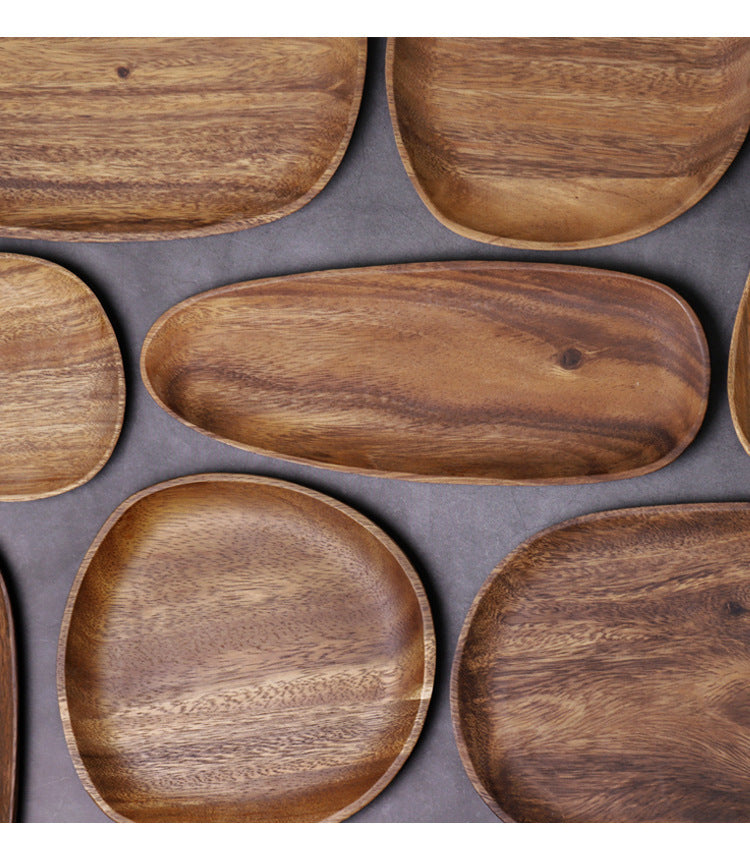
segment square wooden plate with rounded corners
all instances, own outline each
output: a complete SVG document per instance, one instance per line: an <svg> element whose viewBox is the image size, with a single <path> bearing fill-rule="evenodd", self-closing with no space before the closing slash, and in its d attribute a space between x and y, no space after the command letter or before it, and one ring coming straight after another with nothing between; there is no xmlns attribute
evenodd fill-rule
<svg viewBox="0 0 750 854"><path fill-rule="evenodd" d="M49 39L33 38L0 40L0 172L0 236L97 241L162 239L229 232L269 222L303 207L325 186L342 159L358 113L366 62L366 38L75 38Z"/></svg>
<svg viewBox="0 0 750 854"><path fill-rule="evenodd" d="M0 822L12 822L15 814L17 771L18 704L18 693L14 629L10 603L4 582L0 575Z"/></svg>
<svg viewBox="0 0 750 854"><path fill-rule="evenodd" d="M692 441L704 416L709 379L708 352L702 328L689 306L673 291L660 284L627 274L560 265L461 261L325 271L231 285L190 298L163 314L146 337L141 356L142 378L153 397L166 411L209 436L259 453L333 469L418 480L475 483L580 483L644 475L670 462Z"/></svg>
<svg viewBox="0 0 750 854"><path fill-rule="evenodd" d="M609 244L640 236L675 218L701 199L721 177L741 146L750 124L750 38L396 38L389 40L386 77L392 121L403 164L423 202L442 224L467 238L509 246L542 249L582 248Z"/></svg>
<svg viewBox="0 0 750 854"><path fill-rule="evenodd" d="M398 547L375 525L342 503L294 484L249 475L205 474L159 484L128 499L110 517L91 546L76 577L64 615L58 654L58 695L65 735L77 772L90 795L110 818L128 821L335 821L348 817L375 797L398 772L419 736L431 695L435 663L434 633L427 597L416 573Z"/></svg>
<svg viewBox="0 0 750 854"><path fill-rule="evenodd" d="M125 406L125 386L124 371L117 339L103 308L91 290L73 273L51 262L23 255L0 254L0 390L0 501L18 501L42 498L68 491L90 480L108 460L119 437Z"/></svg>
<svg viewBox="0 0 750 854"><path fill-rule="evenodd" d="M674 821L750 821L750 592L747 552L750 503L651 507L610 511L573 519L530 538L503 561L489 577L474 602L460 636L452 673L452 708L457 744L469 777L487 804L504 820L597 822Z"/></svg>

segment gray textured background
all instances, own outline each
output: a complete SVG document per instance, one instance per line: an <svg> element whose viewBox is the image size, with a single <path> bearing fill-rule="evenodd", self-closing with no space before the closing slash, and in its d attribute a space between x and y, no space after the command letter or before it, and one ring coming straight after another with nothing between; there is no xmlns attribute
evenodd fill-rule
<svg viewBox="0 0 750 854"><path fill-rule="evenodd" d="M194 472L227 471L272 475L318 489L352 505L375 521L401 545L420 573L432 604L438 641L438 670L433 700L421 739L401 772L384 792L349 821L495 821L466 778L451 733L448 687L451 660L463 619L481 583L499 561L522 540L549 525L582 513L621 507L681 502L750 498L750 461L734 435L726 395L726 370L733 320L750 264L750 147L747 143L718 185L700 203L671 223L646 236L613 247L567 252L532 252L493 247L464 239L440 225L422 205L400 162L390 126L384 86L384 39L371 39L363 106L347 154L326 189L303 209L274 223L230 235L148 243L80 244L0 239L0 250L39 256L66 266L83 279L101 300L116 330L125 361L128 400L122 437L109 463L91 482L69 493L39 501L0 505L0 565L10 593L19 637L22 727L20 749L19 821L107 821L79 783L65 745L56 702L55 661L59 628L68 592L83 555L108 515L133 492L163 480ZM206 438L170 418L148 396L138 374L139 349L150 325L166 309L190 295L236 281L329 268L418 261L484 258L560 262L624 271L664 282L688 300L704 326L712 358L712 384L706 420L694 443L675 462L660 471L632 480L582 486L517 487L416 484L326 471L260 457Z"/></svg>

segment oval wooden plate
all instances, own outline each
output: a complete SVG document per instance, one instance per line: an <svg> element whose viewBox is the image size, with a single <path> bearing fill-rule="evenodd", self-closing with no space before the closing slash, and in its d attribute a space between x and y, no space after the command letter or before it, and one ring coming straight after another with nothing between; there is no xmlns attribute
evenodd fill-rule
<svg viewBox="0 0 750 854"><path fill-rule="evenodd" d="M600 246L646 234L690 208L712 188L739 150L750 123L750 39L538 38L396 38L389 42L386 68L389 101L396 140L404 165L422 200L441 223L465 237L501 245L546 249Z"/></svg>
<svg viewBox="0 0 750 854"><path fill-rule="evenodd" d="M139 821L331 821L344 819L366 804L388 784L408 756L420 732L431 694L436 657L429 604L419 579L401 551L372 523L340 502L293 484L253 476L213 474L182 478L149 488L130 498L111 516L90 548L74 582L64 616L58 655L58 696L65 734L79 777L94 800L113 819Z"/></svg>
<svg viewBox="0 0 750 854"><path fill-rule="evenodd" d="M502 818L523 821L746 821L750 820L750 584L747 571L747 542L750 529L750 504L701 504L610 511L573 519L529 539L496 568L476 598L461 633L452 674L452 710L458 747L469 777L488 805Z"/></svg>
<svg viewBox="0 0 750 854"><path fill-rule="evenodd" d="M692 440L704 416L709 378L708 353L701 326L685 302L665 286L629 275L567 266L495 262L451 262L327 271L233 285L190 298L164 314L147 334L141 358L142 377L151 394L170 414L210 436L263 454L354 472L438 481L517 483L576 483L634 476L655 470L675 458Z"/></svg>
<svg viewBox="0 0 750 854"><path fill-rule="evenodd" d="M736 433L745 451L750 455L750 288L750 275L745 286L735 320L728 362L728 395L731 415Z"/></svg>
<svg viewBox="0 0 750 854"><path fill-rule="evenodd" d="M0 254L0 390L0 501L30 500L50 496L75 488L92 478L110 457L120 433L125 403L124 368L115 334L97 298L79 278L56 264L23 255Z"/></svg>
<svg viewBox="0 0 750 854"><path fill-rule="evenodd" d="M268 222L301 208L325 186L344 155L359 107L365 71L366 39L358 38L215 38L147 38L49 39L34 38L0 40L0 171L0 235L54 239L103 241L161 239L227 232Z"/></svg>
<svg viewBox="0 0 750 854"><path fill-rule="evenodd" d="M15 642L12 615L9 598L1 575L0 577L0 822L10 822L14 819L17 773L18 699Z"/></svg>

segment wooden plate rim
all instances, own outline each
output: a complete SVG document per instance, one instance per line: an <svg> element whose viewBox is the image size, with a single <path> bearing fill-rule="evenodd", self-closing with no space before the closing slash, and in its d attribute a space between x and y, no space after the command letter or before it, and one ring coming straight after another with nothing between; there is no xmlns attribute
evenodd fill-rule
<svg viewBox="0 0 750 854"><path fill-rule="evenodd" d="M750 320L747 316L750 286L750 273L747 279L735 317L728 359L727 384L727 393L732 421L736 435L745 451L750 455L750 437L746 434L737 406L734 392L737 381L737 366L739 339L744 327L748 325Z"/></svg>
<svg viewBox="0 0 750 854"><path fill-rule="evenodd" d="M16 811L17 799L18 761L19 696L18 687L17 656L15 637L15 630L9 595L1 573L0 573L0 606L4 611L8 630L6 639L0 638L0 643L7 639L9 656L11 664L10 683L12 710L11 735L13 747L11 756L9 760L11 771L11 789L9 805L10 821L14 820Z"/></svg>

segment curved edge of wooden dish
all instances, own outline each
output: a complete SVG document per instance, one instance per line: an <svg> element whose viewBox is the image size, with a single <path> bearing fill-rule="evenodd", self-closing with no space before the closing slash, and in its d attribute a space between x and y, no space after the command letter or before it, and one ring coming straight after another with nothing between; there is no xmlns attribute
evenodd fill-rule
<svg viewBox="0 0 750 854"><path fill-rule="evenodd" d="M109 460L119 440L123 424L126 401L126 385L120 345L107 313L98 298L85 282L67 268L45 259L19 253L0 253L0 258L26 258L63 274L79 289L85 289L86 297L95 301L99 308L118 355L117 412L116 424L109 444L95 464L82 476L64 487L37 493L22 495L5 495L0 492L0 502L17 502L37 500L63 494L85 484L97 475Z"/></svg>
<svg viewBox="0 0 750 854"><path fill-rule="evenodd" d="M0 575L0 606L4 611L8 629L9 654L11 665L12 719L12 736L13 748L11 760L11 774L12 786L9 804L9 814L4 820L9 823L15 821L17 794L18 762L18 687L17 658L13 617L8 594L2 575Z"/></svg>
<svg viewBox="0 0 750 854"><path fill-rule="evenodd" d="M738 154L750 129L750 121L735 137L726 155L707 176L703 184L680 205L667 215L656 218L640 227L611 235L605 238L574 241L547 241L522 240L474 230L454 221L439 211L420 182L407 151L400 132L393 85L394 37L389 37L386 51L385 72L388 107L397 148L403 165L411 182L425 206L442 225L461 236L477 241L505 247L524 249L555 250L594 248L616 244L645 235L672 221L695 205L716 185Z"/></svg>
<svg viewBox="0 0 750 854"><path fill-rule="evenodd" d="M421 733L432 696L436 666L436 642L431 609L421 580L401 549L376 525L353 508L320 492L278 478L232 473L205 473L180 477L159 483L139 491L120 504L107 519L89 548L77 572L65 605L58 643L56 665L56 675L58 706L67 747L75 769L86 791L99 808L112 820L127 823L134 823L116 811L105 801L91 779L78 749L69 714L65 669L67 641L73 609L81 585L91 562L103 540L129 508L147 496L181 485L208 482L236 482L276 486L314 498L343 513L372 534L396 559L409 581L419 604L423 622L424 669L423 685L418 708L411 731L399 754L379 780L357 800L343 809L325 818L325 822L341 822L365 806L386 788L407 760Z"/></svg>
<svg viewBox="0 0 750 854"><path fill-rule="evenodd" d="M676 509L685 512L694 511L717 503L729 510L748 508L750 502L696 502L698 503L663 504L635 507L627 507L579 515L549 526L525 539L504 558L490 573L475 596L464 620L454 654L450 677L450 707L454 739L465 771L470 781L487 806L504 822L516 823L516 819L505 811L485 787L476 772L463 734L458 696L459 672L469 631L475 615L485 595L497 578L528 551L532 550L539 540L574 524L589 523L635 513L649 516Z"/></svg>
<svg viewBox="0 0 750 854"><path fill-rule="evenodd" d="M0 237L100 243L117 242L141 242L201 237L230 233L273 222L295 212L305 206L325 188L340 165L348 148L360 109L365 77L367 56L367 37L358 37L359 46L355 92L350 109L346 130L342 136L339 146L324 172L306 193L283 207L269 213L247 218L227 220L194 228L176 229L167 233L162 230L137 232L127 231L102 232L97 230L74 230L19 227L0 225Z"/></svg>
<svg viewBox="0 0 750 854"><path fill-rule="evenodd" d="M737 400L737 385L742 382L747 388L744 396L750 396L750 364L747 360L750 334L750 319L747 314L750 307L750 274L745 285L735 318L728 360L727 391L731 416L735 432L746 453L750 455L750 437L747 432L750 425L746 423L750 412L741 413ZM744 365L739 363L745 361Z"/></svg>
<svg viewBox="0 0 750 854"><path fill-rule="evenodd" d="M687 316L700 344L702 362L705 367L704 382L702 391L703 407L691 429L669 453L650 464L621 473L521 480L451 476L420 475L406 472L375 470L309 460L305 458L277 453L229 439L194 424L176 413L161 400L150 381L146 367L147 352L151 342L159 333L162 326L177 312L211 295L227 294L250 285L264 285L277 279L318 275L320 271L309 272L234 283L197 294L178 303L163 313L148 330L141 349L140 370L142 380L149 394L159 407L182 424L207 437L266 458L278 459L315 468L368 476L415 482L486 486L497 485L574 485L630 479L657 471L674 461L694 440L702 425L707 407L710 382L710 353L703 328L694 311L687 301L667 285L642 277L610 270L600 271L596 268L583 268L578 265L555 264L540 262L530 262L524 266L530 270L540 267L547 269L576 270L586 269L594 273L603 272L620 278L637 279L656 287L679 304ZM428 270L436 263L443 269L462 268L466 261L448 261L444 262L419 262L358 268L344 268L326 271L332 275L345 274L354 269L401 272ZM487 262L515 266L518 262Z"/></svg>

